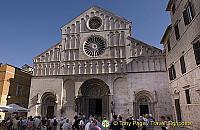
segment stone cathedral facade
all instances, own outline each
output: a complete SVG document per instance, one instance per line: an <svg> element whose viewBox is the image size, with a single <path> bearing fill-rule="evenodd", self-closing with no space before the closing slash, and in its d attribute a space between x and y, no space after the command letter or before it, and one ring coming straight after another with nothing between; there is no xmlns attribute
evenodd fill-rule
<svg viewBox="0 0 200 130"><path fill-rule="evenodd" d="M65 116L72 119L74 115L81 113L85 114L87 117L91 115L103 115L109 118L113 114L120 114L125 117L131 115L132 115L136 118L143 114L151 114L157 119L162 115L172 115L171 101L168 89L168 76L166 72L165 58L161 50L136 39L131 36L132 23L129 21L106 10L96 6L94 6L87 10L67 24L61 27L62 40L58 43L33 59L34 69L34 75L31 82L31 87L29 103L30 110L29 115L38 115L51 117L55 115L56 117Z"/></svg>

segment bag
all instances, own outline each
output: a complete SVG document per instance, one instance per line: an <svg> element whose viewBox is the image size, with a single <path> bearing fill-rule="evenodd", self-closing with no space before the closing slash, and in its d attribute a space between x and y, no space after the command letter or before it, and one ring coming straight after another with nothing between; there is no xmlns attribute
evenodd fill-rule
<svg viewBox="0 0 200 130"><path fill-rule="evenodd" d="M53 126L57 126L57 122L56 119L54 119Z"/></svg>

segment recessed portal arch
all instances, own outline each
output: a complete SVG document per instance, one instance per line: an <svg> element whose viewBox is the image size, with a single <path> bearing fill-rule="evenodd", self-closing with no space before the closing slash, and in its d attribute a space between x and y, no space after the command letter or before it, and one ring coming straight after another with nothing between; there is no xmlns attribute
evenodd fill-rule
<svg viewBox="0 0 200 130"><path fill-rule="evenodd" d="M154 103L152 94L149 91L143 90L141 92L140 90L137 94L136 92L135 98L135 102L133 104L134 115L135 115L137 119L140 116L142 116L146 114L150 114L154 115L154 104L156 103Z"/></svg>
<svg viewBox="0 0 200 130"><path fill-rule="evenodd" d="M55 116L56 108L57 108L56 105L56 95L50 92L47 92L43 94L41 98L41 104L42 102L41 107L41 116L44 117L53 118L54 114Z"/></svg>
<svg viewBox="0 0 200 130"><path fill-rule="evenodd" d="M78 93L80 93L79 94L75 101L76 107L77 114L78 113L82 113L86 115L88 118L90 115L97 116L102 115L108 117L109 117L110 109L110 90L108 85L103 81L99 79L88 79L90 80L86 80L81 86Z"/></svg>

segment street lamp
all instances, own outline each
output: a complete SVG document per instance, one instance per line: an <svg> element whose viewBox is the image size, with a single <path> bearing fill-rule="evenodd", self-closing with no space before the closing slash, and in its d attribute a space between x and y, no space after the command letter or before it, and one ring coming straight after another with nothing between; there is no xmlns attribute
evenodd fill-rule
<svg viewBox="0 0 200 130"><path fill-rule="evenodd" d="M10 99L11 99L11 94L8 94L7 96L7 100Z"/></svg>

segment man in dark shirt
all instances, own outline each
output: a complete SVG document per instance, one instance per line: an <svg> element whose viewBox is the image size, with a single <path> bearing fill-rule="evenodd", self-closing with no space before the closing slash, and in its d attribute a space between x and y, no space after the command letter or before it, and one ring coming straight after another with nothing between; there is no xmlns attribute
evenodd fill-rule
<svg viewBox="0 0 200 130"><path fill-rule="evenodd" d="M76 117L75 115L74 120L74 122L72 126L72 129L75 130L80 130L79 125L80 120L77 115Z"/></svg>
<svg viewBox="0 0 200 130"><path fill-rule="evenodd" d="M135 120L131 119L134 117L128 117L130 118L126 119L126 122L131 125L126 125L125 128L127 130L137 130L138 128L138 127L135 122L133 125L133 121Z"/></svg>
<svg viewBox="0 0 200 130"><path fill-rule="evenodd" d="M117 115L113 115L113 120L110 125L110 130L122 130L122 126L120 122L120 121L117 120Z"/></svg>

